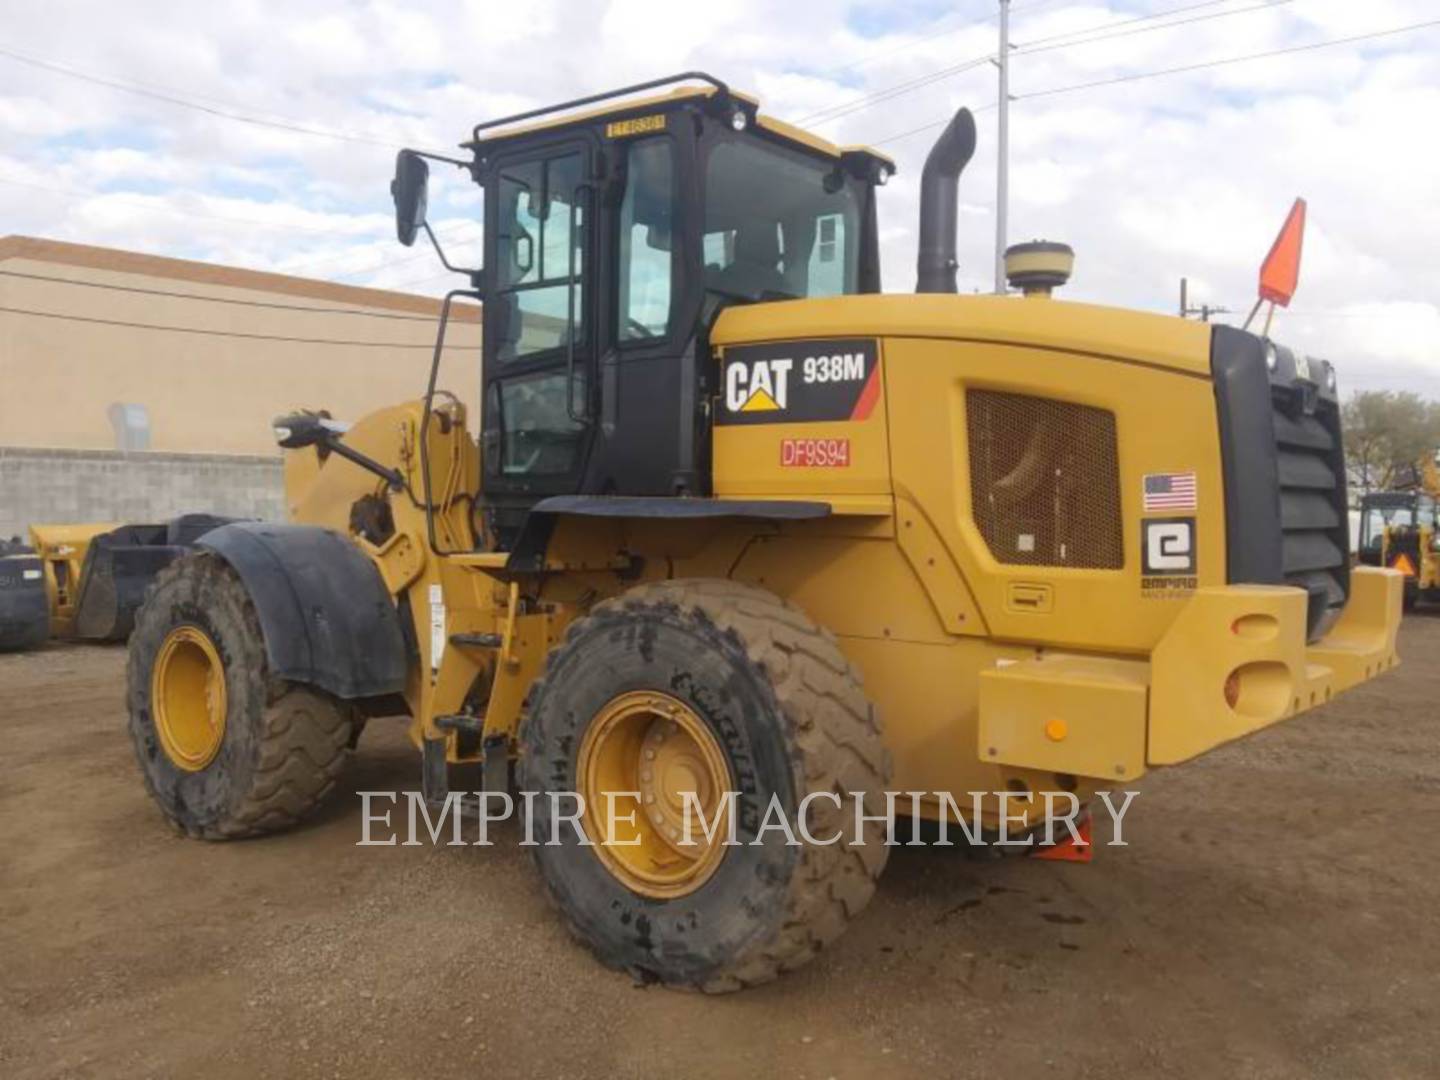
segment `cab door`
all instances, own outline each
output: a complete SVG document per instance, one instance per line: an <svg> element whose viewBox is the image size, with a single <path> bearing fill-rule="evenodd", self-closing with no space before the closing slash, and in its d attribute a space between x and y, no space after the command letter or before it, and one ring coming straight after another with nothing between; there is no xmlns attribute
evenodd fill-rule
<svg viewBox="0 0 1440 1080"><path fill-rule="evenodd" d="M594 273L596 189L591 179L594 147L588 139L572 135L496 156L490 167L486 219L486 274L483 356L483 491L488 501L521 506L547 495L575 492L588 455L592 423L589 415L597 336Z"/></svg>

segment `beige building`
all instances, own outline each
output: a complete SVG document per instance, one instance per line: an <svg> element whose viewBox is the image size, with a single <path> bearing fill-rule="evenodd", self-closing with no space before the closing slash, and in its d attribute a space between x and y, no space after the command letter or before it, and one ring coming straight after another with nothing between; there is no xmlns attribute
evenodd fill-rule
<svg viewBox="0 0 1440 1080"><path fill-rule="evenodd" d="M337 419L353 419L374 408L423 394L440 305L431 298L22 236L0 237L0 448L60 448L274 456L271 419L296 408L327 408ZM476 410L480 369L478 309L470 305L453 317L440 382Z"/></svg>

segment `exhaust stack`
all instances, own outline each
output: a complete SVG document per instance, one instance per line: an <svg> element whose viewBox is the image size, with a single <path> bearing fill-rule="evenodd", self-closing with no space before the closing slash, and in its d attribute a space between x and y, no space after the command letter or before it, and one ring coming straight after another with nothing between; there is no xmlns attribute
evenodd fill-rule
<svg viewBox="0 0 1440 1080"><path fill-rule="evenodd" d="M958 206L958 183L961 174L973 155L976 144L976 129L973 116L967 108L961 108L946 127L928 154L922 173L916 293L956 293Z"/></svg>

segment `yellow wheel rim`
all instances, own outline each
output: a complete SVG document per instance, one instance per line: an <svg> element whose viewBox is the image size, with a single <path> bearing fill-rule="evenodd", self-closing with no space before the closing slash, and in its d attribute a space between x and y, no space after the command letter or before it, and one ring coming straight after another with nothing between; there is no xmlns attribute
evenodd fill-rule
<svg viewBox="0 0 1440 1080"><path fill-rule="evenodd" d="M213 761L223 742L227 705L224 667L215 645L207 634L194 626L184 625L172 629L162 643L152 670L151 703L156 732L165 754L178 768L193 772L201 771Z"/></svg>
<svg viewBox="0 0 1440 1080"><path fill-rule="evenodd" d="M722 817L716 829L717 813L726 792L732 789L730 769L719 742L696 713L677 699L656 691L625 692L610 701L595 715L581 743L577 771L585 804L585 830L604 866L632 892L656 899L671 899L695 892L713 873L723 857L728 824ZM686 840L685 792L693 792L705 821L691 807L689 844ZM622 793L639 793L638 807L633 796ZM714 840L705 839L707 826Z"/></svg>

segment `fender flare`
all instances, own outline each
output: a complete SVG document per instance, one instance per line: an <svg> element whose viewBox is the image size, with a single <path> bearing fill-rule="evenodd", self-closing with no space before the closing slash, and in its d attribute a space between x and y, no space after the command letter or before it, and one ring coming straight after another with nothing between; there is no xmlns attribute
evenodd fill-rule
<svg viewBox="0 0 1440 1080"><path fill-rule="evenodd" d="M223 559L240 577L255 606L262 631L271 675L316 687L343 699L362 699L403 692L409 662L398 611L375 565L351 540L334 531L314 526L242 522L225 525L204 535L196 545Z"/></svg>

